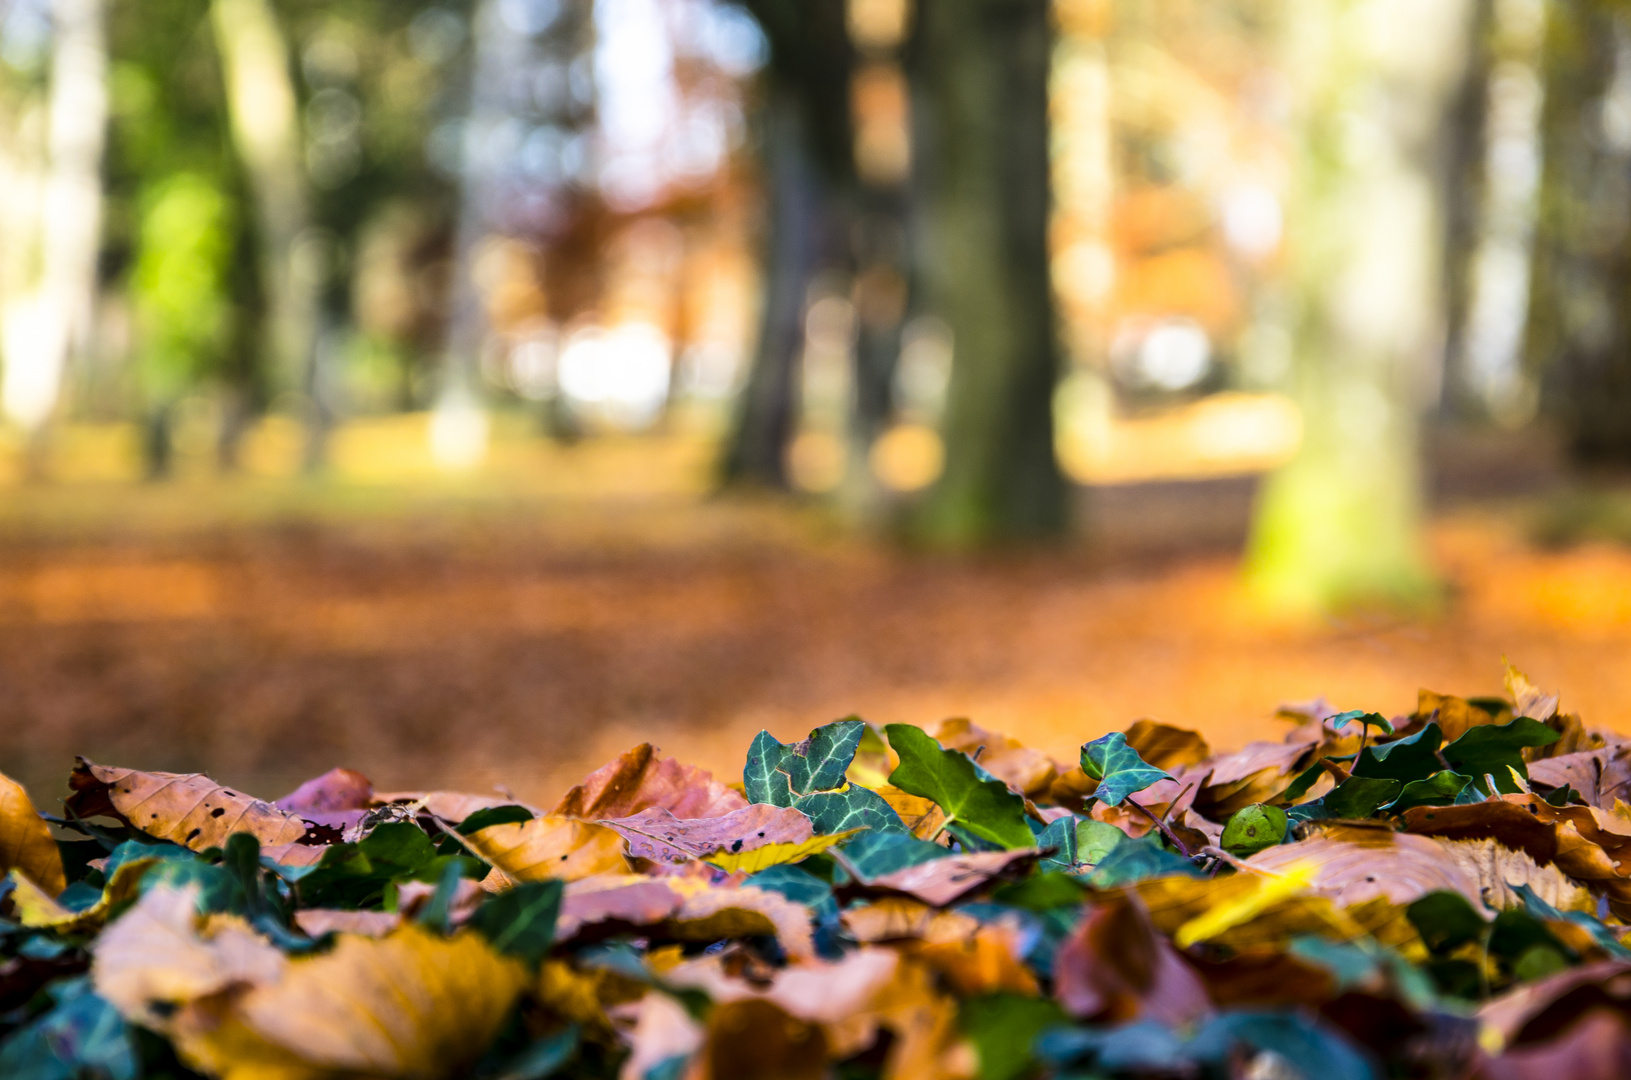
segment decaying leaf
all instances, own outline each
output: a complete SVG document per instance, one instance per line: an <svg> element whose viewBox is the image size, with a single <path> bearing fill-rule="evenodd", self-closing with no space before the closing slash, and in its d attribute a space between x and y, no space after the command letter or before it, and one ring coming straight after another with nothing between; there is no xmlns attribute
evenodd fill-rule
<svg viewBox="0 0 1631 1080"><path fill-rule="evenodd" d="M569 791L551 811L552 815L592 820L629 817L654 806L665 810L680 818L718 817L749 805L747 800L713 778L709 772L659 755L652 745L644 742L595 772Z"/></svg>
<svg viewBox="0 0 1631 1080"><path fill-rule="evenodd" d="M325 1080L336 1075L425 1080L460 1074L484 1052L528 979L522 963L495 954L480 937L467 931L448 939L409 922L381 940L342 933L333 952L289 961L278 979L257 984L225 1000L204 998L179 1011L171 1022L177 1047L190 1062L227 1080Z"/></svg>
<svg viewBox="0 0 1631 1080"><path fill-rule="evenodd" d="M511 878L522 881L538 881L554 878L573 881L594 875L625 872L629 867L623 853L624 838L613 829L590 822L550 814L524 822L493 825L475 832L467 838L472 848Z"/></svg>
<svg viewBox="0 0 1631 1080"><path fill-rule="evenodd" d="M0 875L15 870L52 898L65 888L66 882L60 853L47 825L40 817L24 789L0 772Z"/></svg>
<svg viewBox="0 0 1631 1080"><path fill-rule="evenodd" d="M98 765L81 758L69 781L74 793L66 803L76 815L87 818L102 815L117 817L145 833L198 851L224 845L227 837L236 832L248 832L265 845L295 843L307 833L306 825L299 815L282 811L269 803L229 790L203 774L147 772Z"/></svg>
<svg viewBox="0 0 1631 1080"><path fill-rule="evenodd" d="M1141 719L1129 727L1124 734L1128 743L1149 765L1169 772L1206 761L1212 754L1205 739L1196 732L1164 724L1148 719Z"/></svg>
<svg viewBox="0 0 1631 1080"><path fill-rule="evenodd" d="M651 807L627 818L602 819L599 823L626 838L629 856L675 865L721 853L733 857L772 845L799 845L814 836L809 818L795 809L755 803L719 817L679 818L662 807Z"/></svg>
<svg viewBox="0 0 1631 1080"><path fill-rule="evenodd" d="M731 936L761 934L777 936L790 956L813 955L809 910L775 893L753 887L717 887L693 880L677 878L656 879L638 875L610 874L573 881L566 887L557 924L557 939L571 939L596 924L642 928L669 941L714 940Z"/></svg>
<svg viewBox="0 0 1631 1080"><path fill-rule="evenodd" d="M299 928L310 937L317 938L330 933L342 933L373 937L385 937L402 923L402 915L394 912L314 908L298 911L293 919Z"/></svg>
<svg viewBox="0 0 1631 1080"><path fill-rule="evenodd" d="M927 730L928 734L945 748L962 752L976 758L980 766L1021 795L1034 796L1046 792L1059 772L1057 763L1045 753L1027 747L1012 737L976 726L967 719L945 719Z"/></svg>
<svg viewBox="0 0 1631 1080"><path fill-rule="evenodd" d="M1003 875L1035 861L1041 853L1035 849L1001 852L981 852L965 855L951 855L916 864L866 879L868 889L902 893L936 906L948 905Z"/></svg>
<svg viewBox="0 0 1631 1080"><path fill-rule="evenodd" d="M1061 946L1055 962L1055 995L1068 1013L1079 1018L1118 1023L1147 1019L1174 1025L1189 1024L1212 1010L1204 985L1155 926L1137 895L1121 894L1093 907L1070 938Z"/></svg>
<svg viewBox="0 0 1631 1080"><path fill-rule="evenodd" d="M800 842L776 843L741 851L721 850L708 857L705 861L729 874L742 873L753 874L774 866L793 864L825 851L853 837L862 830L857 829L809 838Z"/></svg>
<svg viewBox="0 0 1631 1080"><path fill-rule="evenodd" d="M122 863L107 882L99 899L90 906L80 909L68 909L28 879L14 874L10 878L14 884L11 899L17 911L18 920L23 926L65 932L76 932L102 925L114 909L134 898L140 891L142 878L157 860L139 857Z"/></svg>

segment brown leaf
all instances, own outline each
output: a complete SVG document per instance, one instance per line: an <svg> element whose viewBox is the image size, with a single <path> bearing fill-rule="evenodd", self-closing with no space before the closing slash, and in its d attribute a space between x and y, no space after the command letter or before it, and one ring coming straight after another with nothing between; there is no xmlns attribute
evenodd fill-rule
<svg viewBox="0 0 1631 1080"><path fill-rule="evenodd" d="M314 939L329 933L345 933L377 938L386 936L400 925L403 917L400 913L379 911L310 908L295 912L294 920L299 929Z"/></svg>
<svg viewBox="0 0 1631 1080"><path fill-rule="evenodd" d="M204 775L139 771L98 765L81 758L69 780L74 793L67 801L68 808L81 817L113 816L150 835L175 842L196 851L224 845L227 837L236 832L250 832L265 846L298 842L308 830L301 818L260 800L231 791Z"/></svg>
<svg viewBox="0 0 1631 1080"><path fill-rule="evenodd" d="M1631 1020L1622 1012L1599 1007L1587 1013L1574 1025L1550 1040L1517 1047L1484 1064L1477 1074L1478 1080L1619 1080L1631 1074Z"/></svg>
<svg viewBox="0 0 1631 1080"><path fill-rule="evenodd" d="M1418 693L1418 706L1413 720L1420 726L1433 721L1439 724L1446 744L1453 742L1474 727L1509 722L1513 717L1510 709L1505 707L1495 712L1491 712L1462 698L1444 695L1423 689Z"/></svg>
<svg viewBox="0 0 1631 1080"><path fill-rule="evenodd" d="M180 1010L170 1024L178 1050L192 1066L230 1080L328 1080L338 1075L397 1080L428 1080L464 1074L491 1042L528 979L523 964L497 954L478 936L466 931L445 939L412 922L381 939L342 934L332 952L288 961L280 978L227 997L204 998Z"/></svg>
<svg viewBox="0 0 1631 1080"><path fill-rule="evenodd" d="M1523 983L1481 1007L1477 1015L1485 1029L1507 1047L1546 1041L1564 1032L1576 1019L1594 1008L1609 1008L1631 1017L1631 964L1623 961L1602 961L1566 970L1533 982Z"/></svg>
<svg viewBox="0 0 1631 1080"><path fill-rule="evenodd" d="M1404 816L1406 827L1412 833L1458 839L1495 838L1507 847L1523 851L1541 866L1553 863L1565 874L1588 887L1601 889L1609 899L1611 910L1622 919L1631 913L1631 849L1631 821L1595 807L1554 807L1531 795L1504 795L1499 798L1461 806L1412 808Z"/></svg>
<svg viewBox="0 0 1631 1080"><path fill-rule="evenodd" d="M1631 798L1631 742L1616 742L1608 746L1549 757L1530 763L1527 768L1531 782L1554 787L1571 786L1588 804L1610 809L1617 799Z"/></svg>
<svg viewBox="0 0 1631 1080"><path fill-rule="evenodd" d="M941 910L912 898L901 896L885 896L867 904L855 905L843 911L840 918L846 933L855 940L864 943L880 943L915 940L953 940L970 935L978 929L979 921L971 915L956 911Z"/></svg>
<svg viewBox="0 0 1631 1080"><path fill-rule="evenodd" d="M1136 894L1117 894L1093 907L1056 954L1054 970L1055 995L1064 1009L1079 1019L1117 1024L1145 1018L1173 1026L1187 1025L1210 1012L1212 1006L1203 983L1156 927Z"/></svg>
<svg viewBox="0 0 1631 1080"><path fill-rule="evenodd" d="M543 816L526 821L493 825L472 834L465 839L480 855L506 874L519 881L539 881L553 878L574 881L595 875L627 871L628 866L623 854L623 838L612 829L589 822L557 816Z"/></svg>
<svg viewBox="0 0 1631 1080"><path fill-rule="evenodd" d="M1035 848L1010 851L988 852L946 856L871 879L866 884L866 890L882 890L907 894L935 906L946 906L1006 874L1018 871L1038 857L1040 853Z"/></svg>
<svg viewBox="0 0 1631 1080"><path fill-rule="evenodd" d="M1557 714L1560 701L1559 695L1542 691L1529 680L1527 676L1511 664L1506 663L1505 686L1514 703L1514 715L1547 722Z"/></svg>
<svg viewBox="0 0 1631 1080"><path fill-rule="evenodd" d="M645 742L590 775L564 796L551 814L593 820L628 817L651 807L660 807L680 818L718 817L749 805L745 797L715 780L708 771L658 756L654 746Z"/></svg>
<svg viewBox="0 0 1631 1080"><path fill-rule="evenodd" d="M1270 801L1288 786L1291 776L1312 764L1318 751L1325 748L1319 735L1304 733L1299 728L1285 743L1255 742L1234 753L1214 758L1210 763L1210 777L1193 799L1196 812L1214 821L1223 821L1236 811L1254 803Z"/></svg>
<svg viewBox="0 0 1631 1080"><path fill-rule="evenodd" d="M809 818L796 809L777 807L767 804L753 804L719 817L699 818L679 818L663 807L650 807L633 816L617 819L602 819L598 822L626 838L629 856L667 864L680 864L724 851L738 853L780 843L800 843L811 838L813 831Z"/></svg>
<svg viewBox="0 0 1631 1080"><path fill-rule="evenodd" d="M342 768L335 768L298 786L293 792L275 801L274 806L291 813L330 812L367 809L371 806L374 796L372 785L366 776L353 770Z"/></svg>
<svg viewBox="0 0 1631 1080"><path fill-rule="evenodd" d="M403 805L410 808L418 807L437 818L455 825L480 810L513 805L520 805L537 815L537 810L510 797L497 795L487 795L438 790L426 792L392 792L375 794L374 805Z"/></svg>
<svg viewBox="0 0 1631 1080"><path fill-rule="evenodd" d="M295 867L316 865L324 856L327 850L326 846L299 843L264 846L261 852L262 856L282 865Z"/></svg>
<svg viewBox="0 0 1631 1080"><path fill-rule="evenodd" d="M231 988L254 986L277 981L287 967L288 959L239 917L227 915L201 916L197 909L198 888L160 886L150 891L100 935L94 947L93 979L97 992L115 1006L126 1019L165 1032L174 1006L212 995Z"/></svg>
<svg viewBox="0 0 1631 1080"><path fill-rule="evenodd" d="M1176 875L1142 881L1135 887L1157 928L1170 937L1181 935L1239 952L1261 949L1283 949L1288 940L1308 934L1336 941L1352 941L1369 935L1390 946L1419 945L1419 937L1401 908L1382 898L1340 909L1329 897L1310 894L1296 877L1286 880L1251 871L1213 880Z"/></svg>
<svg viewBox="0 0 1631 1080"><path fill-rule="evenodd" d="M620 874L609 874L570 882L565 888L556 931L557 940L569 940L594 923L644 928L650 937L681 941L714 940L729 937L774 934L790 956L813 956L813 937L808 909L775 893L750 887L722 887L691 879Z"/></svg>
<svg viewBox="0 0 1631 1080"><path fill-rule="evenodd" d="M1024 962L1024 935L1014 916L995 923L977 924L971 932L957 937L913 942L903 946L908 954L937 972L959 995L970 997L1002 992L1033 996L1040 992L1036 978Z"/></svg>
<svg viewBox="0 0 1631 1080"><path fill-rule="evenodd" d="M763 999L744 999L720 1004L710 1013L704 1051L705 1077L715 1080L821 1080L827 1073L828 1046L821 1026L796 1018L771 1001Z"/></svg>
<svg viewBox="0 0 1631 1080"><path fill-rule="evenodd" d="M50 897L56 897L67 886L60 853L48 826L35 809L24 788L0 772L0 876L14 870L26 877Z"/></svg>
<svg viewBox="0 0 1631 1080"><path fill-rule="evenodd" d="M1211 752L1206 740L1196 732L1163 724L1150 719L1141 719L1126 730L1125 735L1129 746L1138 751L1141 757L1151 765L1169 772L1182 767L1199 764L1210 756Z"/></svg>
<svg viewBox="0 0 1631 1080"><path fill-rule="evenodd" d="M966 719L944 719L927 732L944 747L973 755L979 750L978 764L1017 793L1033 797L1047 791L1058 773L1058 766L1047 754L1027 747L1007 735L978 727Z"/></svg>
<svg viewBox="0 0 1631 1080"><path fill-rule="evenodd" d="M1383 898L1394 905L1406 905L1433 891L1455 891L1466 897L1476 910L1505 908L1521 903L1512 886L1527 885L1561 909L1589 910L1593 906L1589 894L1568 880L1554 867L1541 867L1525 853L1505 847L1490 839L1447 840L1350 825L1332 825L1303 841L1266 849L1247 860L1248 865L1273 873L1284 873L1295 868L1312 871L1306 890L1345 908Z"/></svg>

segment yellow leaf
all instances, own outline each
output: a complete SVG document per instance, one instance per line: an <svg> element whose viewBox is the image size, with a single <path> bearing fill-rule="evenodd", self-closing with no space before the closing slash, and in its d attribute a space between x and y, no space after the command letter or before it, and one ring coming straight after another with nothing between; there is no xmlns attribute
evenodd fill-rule
<svg viewBox="0 0 1631 1080"><path fill-rule="evenodd" d="M266 847L298 842L307 829L300 815L287 813L266 802L229 790L203 774L177 774L106 767L81 759L69 779L74 792L67 803L81 818L106 814L120 817L143 832L198 851L224 845L228 836L236 832L250 832Z"/></svg>
<svg viewBox="0 0 1631 1080"><path fill-rule="evenodd" d="M1180 926L1173 937L1174 944L1181 949L1218 936L1250 921L1306 890L1313 873L1312 867L1294 864L1278 874L1257 877L1254 888L1217 905Z"/></svg>
<svg viewBox="0 0 1631 1080"><path fill-rule="evenodd" d="M490 1044L528 979L522 963L496 954L480 937L466 931L448 940L410 922L382 940L343 934L329 954L289 961L279 980L254 986L223 1004L219 997L202 999L178 1013L172 1027L177 1047L190 1064L228 1080L328 1080L336 1074L392 1080L430 1080L463 1074Z"/></svg>
<svg viewBox="0 0 1631 1080"><path fill-rule="evenodd" d="M175 1004L194 1001L232 986L262 984L279 980L288 962L283 954L236 916L216 915L205 918L197 910L198 887L160 887L150 890L139 902L103 932L94 948L93 979L98 993L115 1006L126 1019L163 1031Z"/></svg>
<svg viewBox="0 0 1631 1080"><path fill-rule="evenodd" d="M467 837L470 846L500 870L518 881L538 881L553 878L572 881L603 873L625 873L629 868L623 853L624 839L615 831L593 823L549 814L523 822L492 825Z"/></svg>
<svg viewBox="0 0 1631 1080"><path fill-rule="evenodd" d="M815 836L801 842L776 843L752 850L734 853L722 850L704 860L728 873L742 872L752 874L772 866L795 863L822 852L864 830L857 828L838 833Z"/></svg>
<svg viewBox="0 0 1631 1080"><path fill-rule="evenodd" d="M66 884L60 853L47 825L39 816L25 790L13 780L0 772L0 874L13 870L18 871L53 898L62 891Z"/></svg>
<svg viewBox="0 0 1631 1080"><path fill-rule="evenodd" d="M88 909L73 911L65 907L25 876L13 871L10 876L15 884L11 897L21 924L31 928L46 928L64 932L73 932L102 924L112 908L138 896L142 876L158 859L140 858L121 864L104 888L101 898Z"/></svg>

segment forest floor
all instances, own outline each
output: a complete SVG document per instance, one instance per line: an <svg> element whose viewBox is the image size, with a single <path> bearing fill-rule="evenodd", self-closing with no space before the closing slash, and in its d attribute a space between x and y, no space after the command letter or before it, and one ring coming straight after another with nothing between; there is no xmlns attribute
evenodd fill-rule
<svg viewBox="0 0 1631 1080"><path fill-rule="evenodd" d="M1081 741L1144 716L1199 729L1222 748L1281 734L1276 705L1323 695L1339 706L1407 713L1420 687L1469 695L1499 692L1504 655L1593 724L1631 730L1631 546L1601 538L1544 547L1535 538L1614 517L1552 502L1470 502L1435 518L1430 543L1447 588L1443 605L1423 617L1357 617L1295 627L1262 616L1240 592L1236 551L1251 492L1249 481L1110 490L1088 497L1099 526L1094 544L983 559L952 559L851 540L811 512L678 494L590 498L443 487L393 490L285 483L202 483L12 487L0 503L0 768L54 799L76 752L106 763L210 774L269 798L338 763L366 772L380 789L506 787L522 798L547 801L586 771L640 740L732 776L761 726L785 739L852 712L882 723L963 715L1069 759Z"/></svg>

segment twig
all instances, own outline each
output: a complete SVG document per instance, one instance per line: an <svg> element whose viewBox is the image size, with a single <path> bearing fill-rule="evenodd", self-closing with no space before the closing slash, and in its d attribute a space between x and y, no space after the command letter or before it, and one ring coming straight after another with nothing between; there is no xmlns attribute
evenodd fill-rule
<svg viewBox="0 0 1631 1080"><path fill-rule="evenodd" d="M1129 797L1126 801L1147 817L1171 844L1187 859L1193 859L1194 856L1168 825L1165 821L1157 817L1146 807Z"/></svg>
<svg viewBox="0 0 1631 1080"><path fill-rule="evenodd" d="M1167 810L1163 816L1163 822L1170 822L1172 816L1183 799L1194 785L1187 785L1181 790L1179 794L1169 805Z"/></svg>

